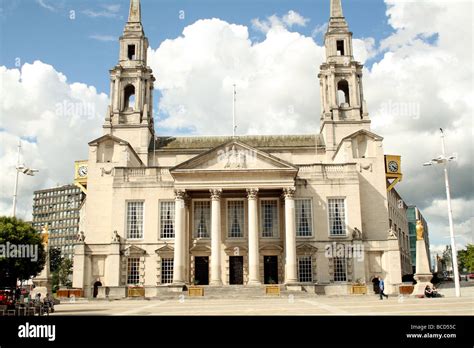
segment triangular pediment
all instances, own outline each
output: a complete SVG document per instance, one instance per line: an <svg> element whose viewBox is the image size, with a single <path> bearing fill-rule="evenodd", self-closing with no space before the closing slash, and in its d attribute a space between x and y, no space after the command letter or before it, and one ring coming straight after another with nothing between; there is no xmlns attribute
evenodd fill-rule
<svg viewBox="0 0 474 348"><path fill-rule="evenodd" d="M126 256L133 255L142 255L146 254L146 251L143 249L134 245L132 245L127 247L123 250L122 254Z"/></svg>
<svg viewBox="0 0 474 348"><path fill-rule="evenodd" d="M383 140L383 137L380 136L372 132L365 130L366 129L361 129L345 137L341 140L341 142L347 139L351 139L361 135L364 135L375 140Z"/></svg>
<svg viewBox="0 0 474 348"><path fill-rule="evenodd" d="M312 245L307 243L302 243L304 244L301 244L296 247L297 251L297 253L302 254L313 254L317 252L318 248L313 246Z"/></svg>
<svg viewBox="0 0 474 348"><path fill-rule="evenodd" d="M96 145L105 141L111 141L122 144L128 145L130 144L126 141L122 139L112 135L108 134L106 134L89 142L88 144L91 145Z"/></svg>
<svg viewBox="0 0 474 348"><path fill-rule="evenodd" d="M297 170L293 165L276 157L236 140L234 140L221 145L191 159L178 165L170 170L171 173L176 172L191 171L238 171L261 170Z"/></svg>
<svg viewBox="0 0 474 348"><path fill-rule="evenodd" d="M170 245L166 244L156 249L155 252L156 253L160 254L161 253L167 253L174 252L174 248Z"/></svg>

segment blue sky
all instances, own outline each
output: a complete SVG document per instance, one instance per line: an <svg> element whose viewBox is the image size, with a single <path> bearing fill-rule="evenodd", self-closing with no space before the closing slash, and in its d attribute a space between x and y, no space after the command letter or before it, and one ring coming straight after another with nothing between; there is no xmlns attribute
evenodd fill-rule
<svg viewBox="0 0 474 348"><path fill-rule="evenodd" d="M56 70L65 74L70 82L82 82L96 87L99 92L108 93L108 70L116 64L118 55L118 41L100 41L91 37L101 37L105 39L117 38L121 35L128 12L129 0L104 1L76 0L2 0L0 64L13 69L19 58L21 65L38 60L54 66ZM265 18L274 14L281 16L292 9L310 20L305 27L296 27L292 29L310 37L315 28L327 22L329 14L329 0L304 0L300 1L274 0L206 0L202 1L188 0L142 0L142 19L151 47L155 49L166 39L173 39L181 35L183 28L199 19L216 17L231 23L249 26L252 41L260 41L265 38L262 33L251 28L251 20L255 18ZM382 0L352 0L343 2L345 15L355 36L360 38L373 37L377 41L394 31L387 23L386 6ZM319 33L315 38L318 43L322 43L323 34ZM184 11L184 19L180 19L180 11ZM73 10L76 19L70 19Z"/></svg>

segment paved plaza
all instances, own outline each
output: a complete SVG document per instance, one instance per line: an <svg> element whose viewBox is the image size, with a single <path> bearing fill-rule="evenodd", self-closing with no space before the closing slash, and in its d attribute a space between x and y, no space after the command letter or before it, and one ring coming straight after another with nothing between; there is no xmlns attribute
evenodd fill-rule
<svg viewBox="0 0 474 348"><path fill-rule="evenodd" d="M422 299L410 297L393 296L386 300L381 300L375 295L329 296L309 296L287 295L279 297L243 298L188 298L177 294L175 299L159 300L160 299L148 300L137 299L112 301L100 300L78 300L74 302L64 301L56 306L56 310L53 316L70 315L189 315L331 315L425 315L429 316L448 315L474 315L474 284L463 284L462 298L455 298L452 284L441 287L440 291L446 296L442 298L426 298Z"/></svg>

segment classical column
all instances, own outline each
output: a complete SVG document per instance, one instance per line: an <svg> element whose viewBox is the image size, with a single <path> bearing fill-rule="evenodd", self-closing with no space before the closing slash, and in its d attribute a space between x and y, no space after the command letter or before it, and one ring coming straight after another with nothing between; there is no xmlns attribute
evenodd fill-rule
<svg viewBox="0 0 474 348"><path fill-rule="evenodd" d="M210 285L222 285L221 274L221 213L220 204L222 189L210 189L211 197L211 220L211 272Z"/></svg>
<svg viewBox="0 0 474 348"><path fill-rule="evenodd" d="M298 281L297 272L296 249L296 234L295 211L295 203L294 198L295 188L293 187L283 188L283 192L285 203L285 283L288 284L295 283Z"/></svg>
<svg viewBox="0 0 474 348"><path fill-rule="evenodd" d="M174 228L175 232L174 251L173 283L178 285L186 283L185 282L185 220L184 222L185 214L185 204L184 200L185 196L185 190L175 190L175 224Z"/></svg>
<svg viewBox="0 0 474 348"><path fill-rule="evenodd" d="M257 198L258 189L252 188L247 190L248 198L248 232L249 246L248 250L249 270L249 276L248 285L257 285L261 284L260 280L259 269L259 257L260 259L259 250L259 244L258 221Z"/></svg>

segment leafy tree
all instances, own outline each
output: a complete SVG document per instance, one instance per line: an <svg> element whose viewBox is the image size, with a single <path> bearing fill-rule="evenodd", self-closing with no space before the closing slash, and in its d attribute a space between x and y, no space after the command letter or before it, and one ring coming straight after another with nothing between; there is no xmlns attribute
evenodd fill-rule
<svg viewBox="0 0 474 348"><path fill-rule="evenodd" d="M31 277L39 274L44 267L46 256L41 236L30 224L26 223L20 219L2 216L0 219L0 286L5 287L15 287L18 279L25 280ZM35 250L37 255L29 255L35 258L31 258L13 256L11 251L19 246L23 247L28 246L29 250Z"/></svg>
<svg viewBox="0 0 474 348"><path fill-rule="evenodd" d="M72 273L73 262L72 260L68 258L64 258L61 263L57 271L58 275L59 284L65 286L70 287L72 284L69 278L69 277Z"/></svg>
<svg viewBox="0 0 474 348"><path fill-rule="evenodd" d="M459 267L461 271L465 268L467 272L474 272L474 245L472 244L468 244L465 250L462 250L458 251L458 261Z"/></svg>
<svg viewBox="0 0 474 348"><path fill-rule="evenodd" d="M62 261L61 250L58 248L52 248L49 250L50 264L50 272L53 273L58 269Z"/></svg>

